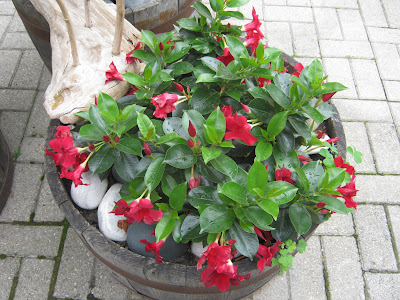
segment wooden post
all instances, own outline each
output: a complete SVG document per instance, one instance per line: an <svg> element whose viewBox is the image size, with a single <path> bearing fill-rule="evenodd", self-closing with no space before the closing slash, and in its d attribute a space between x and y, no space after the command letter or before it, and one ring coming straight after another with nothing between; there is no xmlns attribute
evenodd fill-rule
<svg viewBox="0 0 400 300"><path fill-rule="evenodd" d="M124 20L125 10L125 1L123 0L116 0L117 12L116 24L115 28L115 32L112 50L112 54L115 55L119 55L120 53L120 49L122 37Z"/></svg>
<svg viewBox="0 0 400 300"><path fill-rule="evenodd" d="M89 28L93 25L91 23L90 12L90 0L84 0L85 14L85 26Z"/></svg>

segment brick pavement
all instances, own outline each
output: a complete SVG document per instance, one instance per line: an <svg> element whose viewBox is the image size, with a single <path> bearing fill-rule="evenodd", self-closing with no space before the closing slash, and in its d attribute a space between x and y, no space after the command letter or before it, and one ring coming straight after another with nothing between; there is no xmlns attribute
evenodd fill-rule
<svg viewBox="0 0 400 300"><path fill-rule="evenodd" d="M348 141L364 153L364 163L358 168L359 208L355 214L346 216L335 215L330 222L323 224L310 240L307 253L295 257L293 268L287 274L279 276L245 299L400 299L399 247L400 243L400 63L400 1L391 0L252 0L250 5L242 9L247 18L251 18L251 4L255 5L264 25L266 39L270 46L278 47L305 63L310 63L314 57L321 57L330 81L339 81L350 88L333 98L341 116ZM145 299L115 281L82 245L73 231L68 226L54 202L43 172L43 145L49 121L42 106L44 91L49 83L50 77L28 36L10 0L0 0L0 56L2 68L0 75L0 125L13 152L21 154L17 159L12 193L0 217L0 299Z"/></svg>

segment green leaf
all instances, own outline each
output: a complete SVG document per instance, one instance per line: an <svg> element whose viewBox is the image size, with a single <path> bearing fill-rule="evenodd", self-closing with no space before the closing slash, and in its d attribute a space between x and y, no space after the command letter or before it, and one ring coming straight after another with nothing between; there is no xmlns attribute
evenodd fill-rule
<svg viewBox="0 0 400 300"><path fill-rule="evenodd" d="M217 59L213 57L208 56L205 56L200 58L200 59L202 62L202 63L215 72L217 72L218 68L218 67L223 63Z"/></svg>
<svg viewBox="0 0 400 300"><path fill-rule="evenodd" d="M175 225L176 221L172 214L168 214L163 216L161 220L157 223L155 230L155 234L157 242L171 234L172 231Z"/></svg>
<svg viewBox="0 0 400 300"><path fill-rule="evenodd" d="M271 232L271 233L274 238L274 239L279 240L282 242L286 241L292 237L296 231L292 224L292 223L289 216L289 209L281 209L278 215L278 219L270 225L276 229Z"/></svg>
<svg viewBox="0 0 400 300"><path fill-rule="evenodd" d="M115 151L116 155L116 158L114 164L115 169L118 175L123 179L129 182L130 181L135 178L136 174L135 166L138 164L138 159L136 155L133 155L126 153L118 151Z"/></svg>
<svg viewBox="0 0 400 300"><path fill-rule="evenodd" d="M100 92L99 91L98 104L99 111L101 115L106 117L112 121L113 122L118 122L119 112L118 106L115 100L110 96L104 93Z"/></svg>
<svg viewBox="0 0 400 300"><path fill-rule="evenodd" d="M320 161L312 161L303 166L302 168L306 177L307 177L310 186L309 191L311 193L318 190L318 183L321 177L324 173L324 169L321 164Z"/></svg>
<svg viewBox="0 0 400 300"><path fill-rule="evenodd" d="M239 222L239 223L243 230L250 233L254 233L255 232L254 228L254 224L253 224L249 221L245 219L241 219L238 217L240 219Z"/></svg>
<svg viewBox="0 0 400 300"><path fill-rule="evenodd" d="M238 184L234 182L226 182L218 192L223 194L236 202L237 202L241 204L248 205L248 203L246 199L246 192L244 188Z"/></svg>
<svg viewBox="0 0 400 300"><path fill-rule="evenodd" d="M311 130L307 124L306 121L294 115L292 115L288 117L288 120L289 122L299 135L303 137L308 141L311 139Z"/></svg>
<svg viewBox="0 0 400 300"><path fill-rule="evenodd" d="M155 137L156 131L154 124L151 121L149 117L144 114L138 112L137 115L137 121L139 129L143 136L146 141L151 140Z"/></svg>
<svg viewBox="0 0 400 300"><path fill-rule="evenodd" d="M144 50L138 49L134 51L133 52L131 56L142 60L146 62L149 62L155 59L155 56L152 54Z"/></svg>
<svg viewBox="0 0 400 300"><path fill-rule="evenodd" d="M219 155L219 156L212 160L211 161L212 166L219 171L224 174L228 176L232 179L236 176L238 172L238 168L236 162L231 158L225 155Z"/></svg>
<svg viewBox="0 0 400 300"><path fill-rule="evenodd" d="M274 202L278 205L281 205L289 202L296 196L298 189L291 184L287 182L283 181L273 181L267 184L266 193L268 197L268 199Z"/></svg>
<svg viewBox="0 0 400 300"><path fill-rule="evenodd" d="M288 112L286 111L282 111L284 112L280 112L273 116L271 120L268 125L267 130L267 134L272 137L274 137L278 135L285 127L286 125Z"/></svg>
<svg viewBox="0 0 400 300"><path fill-rule="evenodd" d="M135 139L136 138L125 137L120 139L116 146L117 149L123 152L133 154L135 155L142 156L142 146L139 140Z"/></svg>
<svg viewBox="0 0 400 300"><path fill-rule="evenodd" d="M290 109L290 101L288 97L275 85L270 84L272 85L266 85L266 89L274 101L282 107L286 109Z"/></svg>
<svg viewBox="0 0 400 300"><path fill-rule="evenodd" d="M212 149L212 150L208 148L203 146L201 149L202 151L202 155L205 163L207 164L210 160L214 159L220 155L222 151L221 149L216 148Z"/></svg>
<svg viewBox="0 0 400 300"><path fill-rule="evenodd" d="M340 200L334 197L327 195L323 195L321 196L317 196L313 199L317 202L315 203L322 202L326 203L326 206L323 208L342 214L348 214L348 210L345 204Z"/></svg>
<svg viewBox="0 0 400 300"><path fill-rule="evenodd" d="M143 78L139 75L135 73L130 73L129 72L122 74L123 78L133 85L137 87L141 87L145 85L145 82Z"/></svg>
<svg viewBox="0 0 400 300"><path fill-rule="evenodd" d="M205 17L210 20L214 19L213 18L210 11L209 10L205 5L200 2L196 1L193 5L193 8L201 15Z"/></svg>
<svg viewBox="0 0 400 300"><path fill-rule="evenodd" d="M178 211L180 211L182 208L185 201L187 190L187 182L185 182L183 183L178 185L173 189L169 198L169 203L171 207Z"/></svg>
<svg viewBox="0 0 400 300"><path fill-rule="evenodd" d="M234 219L228 214L227 215L227 210L225 205L211 205L206 208L200 215L200 225L202 230L206 232L213 233L218 233L222 232L230 227L233 223Z"/></svg>
<svg viewBox="0 0 400 300"><path fill-rule="evenodd" d="M265 212L269 213L276 221L279 211L279 206L274 202L270 200L266 199L259 201L257 203Z"/></svg>
<svg viewBox="0 0 400 300"><path fill-rule="evenodd" d="M215 74L209 73L201 73L197 78L196 83L205 83L218 82L219 80L219 78L215 77Z"/></svg>
<svg viewBox="0 0 400 300"><path fill-rule="evenodd" d="M144 178L145 183L149 190L150 191L152 191L157 187L161 180L163 176L165 168L164 160L164 156L159 156L152 160L146 171Z"/></svg>
<svg viewBox="0 0 400 300"><path fill-rule="evenodd" d="M228 46L233 57L237 60L239 60L241 56L249 58L249 55L246 48L240 40L234 37L230 36L225 36L226 38L227 46Z"/></svg>
<svg viewBox="0 0 400 300"><path fill-rule="evenodd" d="M273 147L272 148L272 144L264 140L260 140L257 144L255 151L256 156L259 161L262 161L267 159L271 156Z"/></svg>
<svg viewBox="0 0 400 300"><path fill-rule="evenodd" d="M147 30L143 30L141 31L142 37L141 41L147 45L148 47L154 51L154 49L157 43L157 38L155 34L151 31Z"/></svg>
<svg viewBox="0 0 400 300"><path fill-rule="evenodd" d="M178 62L173 65L172 68L174 75L177 76L185 74L190 73L193 71L193 65L190 63L186 61L180 61L182 62Z"/></svg>
<svg viewBox="0 0 400 300"><path fill-rule="evenodd" d="M243 208L245 215L249 220L251 222L260 229L270 231L268 230L273 230L273 227L272 227L268 225L272 223L272 217L268 214L262 209L258 206L251 206Z"/></svg>
<svg viewBox="0 0 400 300"><path fill-rule="evenodd" d="M206 125L211 127L214 128L217 135L217 141L221 141L224 137L226 129L226 123L225 118L219 107L216 108L218 109L216 109L211 113L206 122Z"/></svg>
<svg viewBox="0 0 400 300"><path fill-rule="evenodd" d="M178 42L175 44L175 48L172 51L170 55L167 57L165 62L167 63L171 63L176 61L180 59L185 55L187 54L190 49L190 45L184 42Z"/></svg>
<svg viewBox="0 0 400 300"><path fill-rule="evenodd" d="M167 73L163 71L158 71L160 72L155 73L151 78L148 84L152 86L160 82L165 82L172 81L175 79L172 77Z"/></svg>
<svg viewBox="0 0 400 300"><path fill-rule="evenodd" d="M237 11L220 11L218 12L220 16L224 16L236 18L240 20L243 20L244 19L244 15L241 12Z"/></svg>
<svg viewBox="0 0 400 300"><path fill-rule="evenodd" d="M168 164L176 168L181 169L185 169L190 167L195 164L197 160L196 156L194 156L192 150L186 145L181 144L177 144L168 149L165 158L164 163Z"/></svg>
<svg viewBox="0 0 400 300"><path fill-rule="evenodd" d="M114 162L116 157L114 148L110 148L108 144L106 144L98 150L89 160L89 169L95 174L101 173L106 171L112 166Z"/></svg>
<svg viewBox="0 0 400 300"><path fill-rule="evenodd" d="M322 123L324 120L324 116L316 109L312 107L307 104L303 106L302 107L303 111L305 112L318 124Z"/></svg>
<svg viewBox="0 0 400 300"><path fill-rule="evenodd" d="M334 190L342 184L345 178L345 169L339 168L332 168L327 171L329 177L329 181L327 187L333 190Z"/></svg>
<svg viewBox="0 0 400 300"><path fill-rule="evenodd" d="M313 62L311 64L308 69L308 73L311 84L312 83L320 84L322 82L323 78L323 67L321 62L316 58L315 58Z"/></svg>
<svg viewBox="0 0 400 300"><path fill-rule="evenodd" d="M175 242L177 243L181 242L181 228L184 220L186 216L187 215L181 215L180 214L179 219L177 219L174 227L172 231L172 236Z"/></svg>
<svg viewBox="0 0 400 300"><path fill-rule="evenodd" d="M182 18L178 20L177 19L177 23L183 28L192 31L200 31L201 29L200 25L197 23L195 18Z"/></svg>
<svg viewBox="0 0 400 300"><path fill-rule="evenodd" d="M305 174L304 170L300 167L296 167L295 169L298 177L298 179L296 183L296 186L302 187L307 196L309 194L310 186L309 180Z"/></svg>
<svg viewBox="0 0 400 300"><path fill-rule="evenodd" d="M206 122L203 116L198 112L194 110L187 110L186 112L185 110L182 119L182 124L184 128L188 128L189 126L189 120L190 120L195 128L197 133L196 137L200 138L201 142L202 145L206 145L205 134L204 135L205 130L204 125Z"/></svg>
<svg viewBox="0 0 400 300"><path fill-rule="evenodd" d="M206 233L199 234L200 230L199 216L192 215L188 215L184 220L181 227L181 233L182 241L187 242L189 241L200 237L206 235Z"/></svg>
<svg viewBox="0 0 400 300"><path fill-rule="evenodd" d="M225 93L232 98L238 101L240 101L241 97L241 95L242 95L240 91L235 90L231 89L227 89L229 90L225 90Z"/></svg>
<svg viewBox="0 0 400 300"><path fill-rule="evenodd" d="M224 0L210 0L210 5L214 12L218 12L219 11L223 8L224 4Z"/></svg>
<svg viewBox="0 0 400 300"><path fill-rule="evenodd" d="M89 119L92 124L95 125L105 132L102 134L108 134L108 128L107 130L108 125L107 124L101 115L99 111L99 110L98 106L92 105L91 106L89 110Z"/></svg>
<svg viewBox="0 0 400 300"><path fill-rule="evenodd" d="M218 137L216 131L213 127L205 125L204 124L205 132L205 136L207 143L214 144L218 142Z"/></svg>
<svg viewBox="0 0 400 300"><path fill-rule="evenodd" d="M268 180L268 173L264 165L257 161L255 161L253 165L249 171L248 176L247 188L251 195L255 196L258 194L253 190L259 188L260 190L265 192L267 186Z"/></svg>
<svg viewBox="0 0 400 300"><path fill-rule="evenodd" d="M103 135L107 135L107 134L104 130L97 126L93 124L89 124L85 125L80 128L79 137L80 138L85 138L91 140L98 141L102 141L103 139Z"/></svg>
<svg viewBox="0 0 400 300"><path fill-rule="evenodd" d="M243 6L250 2L250 0L228 0L226 4L227 4L227 7L238 7Z"/></svg>
<svg viewBox="0 0 400 300"><path fill-rule="evenodd" d="M169 197L171 195L172 191L177 185L176 181L175 180L170 174L166 173L165 173L163 177L161 182L162 184L162 189L163 193Z"/></svg>
<svg viewBox="0 0 400 300"><path fill-rule="evenodd" d="M252 260L254 256L257 252L259 247L259 243L257 235L255 232L251 233L244 231L240 225L237 221L235 221L229 230L230 237L236 241L235 246L236 249L243 255L248 257Z"/></svg>
<svg viewBox="0 0 400 300"><path fill-rule="evenodd" d="M311 227L312 223L312 221L311 217L309 213L305 207L297 203L295 203L291 205L289 209L289 213L290 219L299 236L308 232Z"/></svg>
<svg viewBox="0 0 400 300"><path fill-rule="evenodd" d="M213 186L200 186L195 188L190 191L187 197L188 202L194 207L197 209L200 205L206 205L221 204L221 202L218 196L217 192L217 188Z"/></svg>
<svg viewBox="0 0 400 300"><path fill-rule="evenodd" d="M194 110L198 111L200 114L205 115L210 113L214 111L215 107L219 105L221 100L220 99L219 94L215 92L214 93L210 93L210 92L207 88L203 87L196 89L192 96L191 100L191 104Z"/></svg>
<svg viewBox="0 0 400 300"><path fill-rule="evenodd" d="M203 54L207 54L214 50L216 46L207 40L201 38L197 38L193 41L192 46L192 48L199 52Z"/></svg>

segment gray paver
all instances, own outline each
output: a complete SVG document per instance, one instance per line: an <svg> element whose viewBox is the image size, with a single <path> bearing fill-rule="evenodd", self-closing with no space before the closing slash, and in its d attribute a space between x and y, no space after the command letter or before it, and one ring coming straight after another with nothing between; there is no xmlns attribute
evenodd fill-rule
<svg viewBox="0 0 400 300"><path fill-rule="evenodd" d="M16 291L15 298L13 299L17 300L21 299L38 300L46 299L48 295L50 282L54 264L54 261L46 259L29 259L29 258L22 261L18 284Z"/></svg>
<svg viewBox="0 0 400 300"><path fill-rule="evenodd" d="M389 274L369 273L365 273L365 279L367 290L371 300L390 299L400 299L400 274Z"/></svg>
<svg viewBox="0 0 400 300"><path fill-rule="evenodd" d="M10 16L0 16L0 39L1 39L3 35L6 30L8 25L12 19L12 17Z"/></svg>
<svg viewBox="0 0 400 300"><path fill-rule="evenodd" d="M277 6L268 6L264 12L264 21L281 21L302 22L306 22L313 23L313 16L311 8L305 7L299 7Z"/></svg>
<svg viewBox="0 0 400 300"><path fill-rule="evenodd" d="M26 30L24 25L21 19L18 14L14 14L11 25L9 29L9 32L25 32Z"/></svg>
<svg viewBox="0 0 400 300"><path fill-rule="evenodd" d="M366 125L370 139L371 145L374 155L376 163L376 167L378 172L388 174L400 174L400 159L396 159L400 157L400 145L398 137L396 131L395 126L391 124L385 124L384 126L380 123L370 123Z"/></svg>
<svg viewBox="0 0 400 300"><path fill-rule="evenodd" d="M396 44L400 44L400 29L392 28L369 27L368 27L367 28L368 34L370 42L391 43Z"/></svg>
<svg viewBox="0 0 400 300"><path fill-rule="evenodd" d="M313 9L317 27L319 38L328 40L332 39L337 40L342 40L342 34L340 29L340 25L336 9L332 8L317 8L313 8Z"/></svg>
<svg viewBox="0 0 400 300"><path fill-rule="evenodd" d="M31 108L36 92L33 90L26 90L6 89L0 89L0 110L12 110L29 111Z"/></svg>
<svg viewBox="0 0 400 300"><path fill-rule="evenodd" d="M334 99L333 103L334 103L338 110L341 118L344 121L364 121L386 123L385 126L387 126L392 122L390 110L387 102L379 101L356 100L352 100Z"/></svg>
<svg viewBox="0 0 400 300"><path fill-rule="evenodd" d="M345 40L352 40L367 41L368 39L364 25L359 11L357 10L339 9L338 12L340 22L342 26L343 35Z"/></svg>
<svg viewBox="0 0 400 300"><path fill-rule="evenodd" d="M400 3L397 1L385 0L381 0L383 5L384 6L388 22L391 27L395 27L399 28L400 26Z"/></svg>
<svg viewBox="0 0 400 300"><path fill-rule="evenodd" d="M294 52L296 56L301 56L320 57L320 55L316 33L314 24L300 23L292 23L292 27L294 46Z"/></svg>
<svg viewBox="0 0 400 300"><path fill-rule="evenodd" d="M56 284L54 294L53 296L60 298L69 298L86 299L86 297L89 293L89 287L94 259L93 255L87 249L71 227L68 231L66 239Z"/></svg>
<svg viewBox="0 0 400 300"><path fill-rule="evenodd" d="M22 142L21 147L21 156L18 157L17 162L20 163L44 163L44 152L45 138L39 137L25 137Z"/></svg>
<svg viewBox="0 0 400 300"><path fill-rule="evenodd" d="M291 300L302 300L304 299L313 300L311 299L320 300L326 299L325 283L323 273L323 267L321 259L322 258L321 247L319 238L314 236L307 241L307 246L306 251L302 254L297 254L294 259L293 263L293 267L289 272L291 291Z"/></svg>
<svg viewBox="0 0 400 300"><path fill-rule="evenodd" d="M364 1L359 1L359 3L362 14L364 20L364 24L367 26L379 26L386 27L387 25L386 17L385 16L382 5L380 1L381 0L362 0Z"/></svg>
<svg viewBox="0 0 400 300"><path fill-rule="evenodd" d="M42 77L41 77L39 85L39 90L46 90L49 84L50 84L51 78L51 74L49 70L48 70L46 66L44 66L43 69Z"/></svg>
<svg viewBox="0 0 400 300"><path fill-rule="evenodd" d="M320 40L320 45L321 55L324 57L333 57L356 58L363 58L370 59L374 58L374 56L369 42L363 41L347 41L325 40Z"/></svg>
<svg viewBox="0 0 400 300"><path fill-rule="evenodd" d="M287 0L287 5L292 6L308 6L308 8L311 4L311 0Z"/></svg>
<svg viewBox="0 0 400 300"><path fill-rule="evenodd" d="M22 58L17 71L14 79L12 83L12 87L21 88L37 88L40 77L41 71L42 73L43 64L37 51L35 50L30 50L28 51L24 51Z"/></svg>
<svg viewBox="0 0 400 300"><path fill-rule="evenodd" d="M40 179L43 173L43 165L25 164L16 164L12 187L12 191L3 210L0 215L0 221L12 222L13 221L29 221L30 216L34 209L40 185ZM29 177L25 175L29 173Z"/></svg>
<svg viewBox="0 0 400 300"><path fill-rule="evenodd" d="M335 213L337 214L333 214L329 220L319 225L315 232L316 235L336 235L351 236L354 234L353 221L352 214L348 214L346 215ZM356 198L355 201L357 200Z"/></svg>
<svg viewBox="0 0 400 300"><path fill-rule="evenodd" d="M365 299L364 292L364 285L359 256L355 239L352 237L342 237L326 236L322 238L323 250L325 257L329 283L330 299L334 300L339 299Z"/></svg>
<svg viewBox="0 0 400 300"><path fill-rule="evenodd" d="M369 271L373 270L382 271L397 271L397 265L395 256L393 250L391 238L386 218L384 207L380 205L359 205L355 213L355 218L356 230L358 234L358 238L362 262L363 271Z"/></svg>
<svg viewBox="0 0 400 300"><path fill-rule="evenodd" d="M392 205L387 207L389 215L388 216L390 229L393 235L397 249L400 247L400 206L396 206Z"/></svg>
<svg viewBox="0 0 400 300"><path fill-rule="evenodd" d="M400 80L400 73L396 71L400 69L400 57L397 49L394 44L382 43L372 43L372 44L376 58L377 64L380 74L381 78L385 80Z"/></svg>
<svg viewBox="0 0 400 300"><path fill-rule="evenodd" d="M289 55L293 55L293 47L291 33L289 23L283 22L266 22L265 24L266 30L266 34L265 34L267 38L268 44L271 47L279 48L280 49Z"/></svg>
<svg viewBox="0 0 400 300"><path fill-rule="evenodd" d="M348 89L340 92L335 95L334 98L349 98L351 99L358 98L349 61L344 58L324 58L323 63L325 70L325 72L328 76L328 82L338 82L346 86Z"/></svg>
<svg viewBox="0 0 400 300"><path fill-rule="evenodd" d="M0 224L0 239L3 243L0 243L0 252L11 256L28 257L26 256L34 257L38 256L53 257L57 255L62 230L62 226L28 226L18 225Z"/></svg>
<svg viewBox="0 0 400 300"><path fill-rule="evenodd" d="M8 33L7 33L1 46L2 49L24 49L22 50L29 49L35 49L35 47L29 36L26 32L10 32Z"/></svg>
<svg viewBox="0 0 400 300"><path fill-rule="evenodd" d="M13 15L15 12L15 8L12 2L10 1L6 2L4 2L0 5L2 5L0 12L0 15Z"/></svg>
<svg viewBox="0 0 400 300"><path fill-rule="evenodd" d="M356 164L353 158L348 153L346 160L352 164L355 168L357 173L376 173L375 164L373 160L373 157L369 143L368 136L366 130L365 124L360 122L342 122L348 146L356 147L357 150L363 153L362 162L361 164Z"/></svg>
<svg viewBox="0 0 400 300"><path fill-rule="evenodd" d="M28 119L28 112L23 112L17 111L15 112L4 112L0 114L0 126L10 148L11 152L16 151L20 146L21 141L23 136L26 124L26 120Z"/></svg>
<svg viewBox="0 0 400 300"><path fill-rule="evenodd" d="M379 175L358 175L356 178L356 187L359 191L358 190L356 201L366 203L377 203L396 204L400 204L400 198L397 196L400 195L400 176L392 175L387 175L383 176Z"/></svg>
<svg viewBox="0 0 400 300"><path fill-rule="evenodd" d="M0 50L0 56L2 59L2 71L0 74L0 87L8 87L10 83L12 77L17 67L17 63L18 63L20 58L19 58L21 51L17 50Z"/></svg>
<svg viewBox="0 0 400 300"><path fill-rule="evenodd" d="M39 92L36 97L31 113L28 124L26 130L26 136L35 137L47 137L47 129L49 125L50 120L43 105L44 99L44 92ZM42 148L43 152L44 146L43 143Z"/></svg>
<svg viewBox="0 0 400 300"><path fill-rule="evenodd" d="M396 101L400 101L400 81L383 81L384 86L385 88L386 96L388 100Z"/></svg>
<svg viewBox="0 0 400 300"><path fill-rule="evenodd" d="M390 109L391 107L392 114L394 121L395 125L399 126L400 124L400 103L389 103Z"/></svg>
<svg viewBox="0 0 400 300"><path fill-rule="evenodd" d="M250 295L242 299L244 300L262 300L285 299L290 299L289 289L288 276L286 272L285 274L276 276L259 289L254 292Z"/></svg>
<svg viewBox="0 0 400 300"><path fill-rule="evenodd" d="M9 295L11 291L12 286L14 277L16 276L19 268L20 263L18 258L14 258L8 257L4 259L0 259L0 271L1 269L0 276L0 299L3 300L9 299Z"/></svg>
<svg viewBox="0 0 400 300"><path fill-rule="evenodd" d="M46 178L44 178L40 191L38 201L36 206L35 213L34 222L58 221L62 221L64 219L64 215L59 208L56 203L52 194L48 183Z"/></svg>
<svg viewBox="0 0 400 300"><path fill-rule="evenodd" d="M358 8L357 1L355 0L312 0L312 5L315 6L326 7L345 8Z"/></svg>
<svg viewBox="0 0 400 300"><path fill-rule="evenodd" d="M386 100L386 98L375 61L371 60L357 59L352 59L351 64L358 93L360 99Z"/></svg>

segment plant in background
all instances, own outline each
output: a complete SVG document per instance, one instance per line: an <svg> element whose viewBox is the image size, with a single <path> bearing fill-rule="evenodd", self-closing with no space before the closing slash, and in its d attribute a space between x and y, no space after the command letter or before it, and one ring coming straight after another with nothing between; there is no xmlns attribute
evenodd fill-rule
<svg viewBox="0 0 400 300"><path fill-rule="evenodd" d="M121 200L117 202L113 213L125 216L128 223L139 222L155 225L156 242L140 241L146 245L146 250L156 255L157 261L162 262L159 251L170 234L177 243L201 242L209 246L198 261L198 270L207 265L200 278L206 287L216 285L222 292L248 278L250 274L238 275L239 271L232 261L236 252L251 259L257 258L260 272L267 266L278 265L285 271L291 266L293 251L303 252L306 244L304 240L292 241L309 231L313 223L319 224L329 219L333 213L347 214L357 207L354 168L344 161L333 144L339 139L329 139L324 132L315 132L314 128L335 114L328 101L336 92L346 89L342 84L326 81L321 62L317 58L307 68L298 63L291 75L288 71L279 49L265 47L257 13L252 9L253 20L242 28L225 22L229 18L244 19L241 13L230 9L246 4L249 0L210 0L211 11L199 1L193 5L200 17L180 19L175 31L157 36L149 31L142 31L141 46L137 46L127 57L129 63L139 59L146 65L142 74L128 73L120 74L112 63L106 80L125 80L133 85L133 94L115 100L106 94L100 93L96 104L78 114L86 122L71 134L68 127L60 127L54 140L49 144L54 152L46 151L61 168L61 176L73 180L76 185L81 184L80 175L87 169L106 178L112 168L126 182L121 190ZM362 155L350 146L348 150L359 163ZM321 160L308 154L320 149Z"/></svg>

